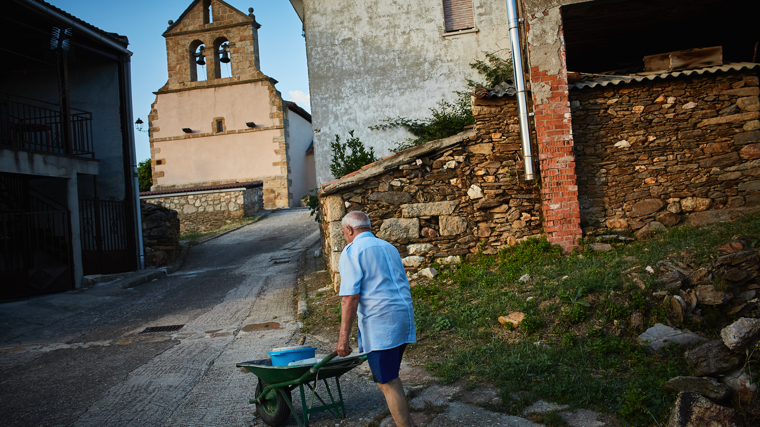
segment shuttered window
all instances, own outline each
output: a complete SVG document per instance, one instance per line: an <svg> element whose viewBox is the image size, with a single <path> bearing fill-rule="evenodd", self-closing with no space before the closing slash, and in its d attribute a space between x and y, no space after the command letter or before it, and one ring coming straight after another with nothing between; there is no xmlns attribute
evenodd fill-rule
<svg viewBox="0 0 760 427"><path fill-rule="evenodd" d="M445 20L445 31L450 32L473 28L474 28L473 7L472 0L443 0L443 5Z"/></svg>

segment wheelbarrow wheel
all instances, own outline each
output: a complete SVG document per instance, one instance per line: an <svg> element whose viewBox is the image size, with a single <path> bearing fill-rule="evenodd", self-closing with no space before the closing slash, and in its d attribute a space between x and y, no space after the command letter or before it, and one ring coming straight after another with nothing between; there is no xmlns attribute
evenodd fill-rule
<svg viewBox="0 0 760 427"><path fill-rule="evenodd" d="M256 404L257 410L260 418L268 425L272 427L278 427L284 424L290 416L291 412L281 393L276 390L272 389L267 394L262 400L262 404ZM256 398L258 398L264 389L269 385L260 379L256 389ZM291 394L289 390L283 389L288 400L292 402Z"/></svg>

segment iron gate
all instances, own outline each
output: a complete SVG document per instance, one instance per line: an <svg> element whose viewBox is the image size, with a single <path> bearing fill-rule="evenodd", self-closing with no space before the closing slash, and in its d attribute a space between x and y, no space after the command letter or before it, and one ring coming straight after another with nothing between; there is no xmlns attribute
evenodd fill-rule
<svg viewBox="0 0 760 427"><path fill-rule="evenodd" d="M72 289L74 288L70 231L70 212L52 211L54 212L10 212L0 213L0 274L4 279L0 288L0 298L5 299L18 298Z"/></svg>
<svg viewBox="0 0 760 427"><path fill-rule="evenodd" d="M83 197L80 201L80 212L83 270L85 275L94 274L107 274L128 271L136 268L133 257L129 249L126 219L127 202L112 198L106 200L90 197Z"/></svg>

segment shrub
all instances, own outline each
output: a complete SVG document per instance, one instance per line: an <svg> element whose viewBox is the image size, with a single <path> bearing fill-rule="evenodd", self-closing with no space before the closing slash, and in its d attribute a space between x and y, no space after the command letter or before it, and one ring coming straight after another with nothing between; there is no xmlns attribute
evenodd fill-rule
<svg viewBox="0 0 760 427"><path fill-rule="evenodd" d="M150 158L138 163L138 172L139 192L145 192L150 191L152 184L152 179L151 160Z"/></svg>
<svg viewBox="0 0 760 427"><path fill-rule="evenodd" d="M351 130L345 143L341 143L339 135L335 134L335 141L331 143L331 149L333 153L332 161L330 167L331 173L337 178L344 176L357 170L366 165L374 162L378 160L375 156L373 147L366 148L359 138L353 136L355 131Z"/></svg>

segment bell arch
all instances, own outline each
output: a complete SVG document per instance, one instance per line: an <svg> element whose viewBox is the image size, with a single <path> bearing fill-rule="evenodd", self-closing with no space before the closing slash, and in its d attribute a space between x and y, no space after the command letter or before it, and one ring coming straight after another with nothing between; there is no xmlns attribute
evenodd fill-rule
<svg viewBox="0 0 760 427"><path fill-rule="evenodd" d="M232 61L230 49L230 43L226 37L219 37L214 42L214 52L215 78L227 78L232 77Z"/></svg>
<svg viewBox="0 0 760 427"><path fill-rule="evenodd" d="M196 40L190 43L188 51L188 55L190 75L190 80L191 82L207 80L206 66L206 62L205 58L206 54L205 49L205 44L200 40Z"/></svg>

